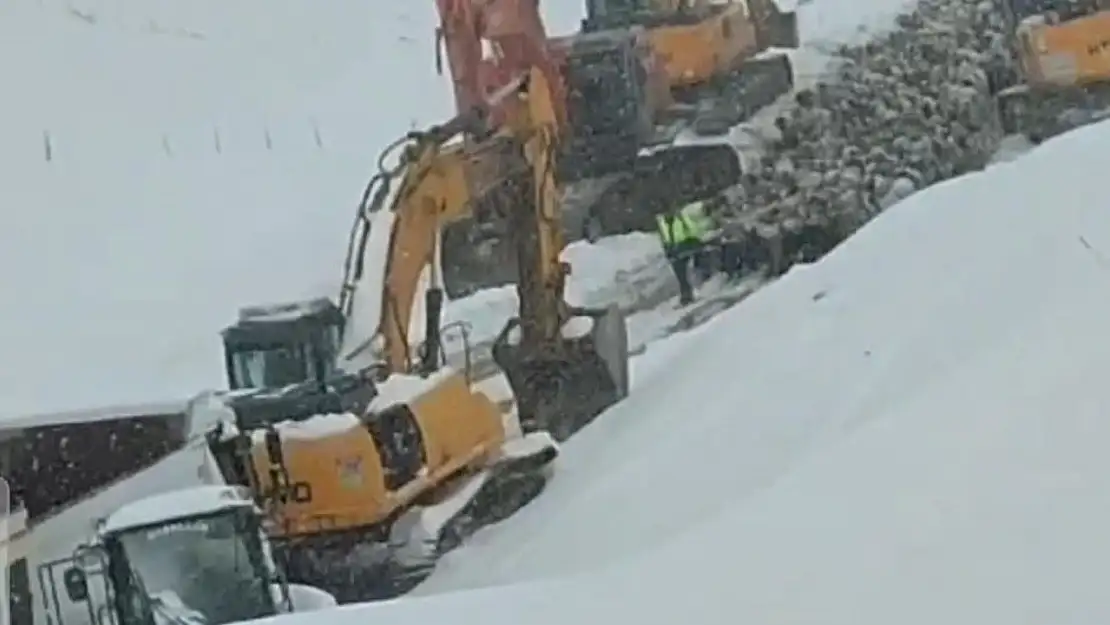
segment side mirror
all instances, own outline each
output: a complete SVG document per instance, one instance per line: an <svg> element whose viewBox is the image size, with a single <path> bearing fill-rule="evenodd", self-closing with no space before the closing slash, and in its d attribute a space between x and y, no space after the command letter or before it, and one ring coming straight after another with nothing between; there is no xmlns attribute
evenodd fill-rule
<svg viewBox="0 0 1110 625"><path fill-rule="evenodd" d="M82 569L76 567L72 567L63 572L63 579L67 595L72 602L82 602L87 600L89 596L86 575Z"/></svg>

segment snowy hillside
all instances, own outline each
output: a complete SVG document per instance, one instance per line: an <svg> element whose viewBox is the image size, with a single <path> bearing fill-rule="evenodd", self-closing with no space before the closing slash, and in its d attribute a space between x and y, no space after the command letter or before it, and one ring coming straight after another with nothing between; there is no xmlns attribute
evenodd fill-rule
<svg viewBox="0 0 1110 625"><path fill-rule="evenodd" d="M763 338L759 325L750 330L759 347L737 340L731 352L735 361L694 366L676 356L697 340L713 342L720 329L713 324L652 344L645 355L633 360L634 395L566 445L562 471L550 489L554 493L519 513L517 518L479 534L460 550L443 558L432 578L417 589L416 594L428 594L586 571L637 553L682 530L690 521L712 515L726 501L683 486L688 479L705 480L730 493L732 481L761 480L760 467L780 461L777 449L746 452L737 475L712 472L694 477L682 466L687 436L700 437L715 429L696 426L687 433L689 411L709 405L704 398L692 402L687 394L677 393L687 404L666 402L667 410L651 410L661 400L652 391L680 387L686 379L696 382L707 378L707 374L753 370L760 376L773 375L759 365L780 338L775 332ZM804 80L813 79L829 61L823 51L836 44L864 41L893 25L895 15L914 3L897 0L861 0L849 6L815 2L797 8L802 47L791 55ZM659 308L631 316L629 325L630 343L636 347L657 338L668 317ZM648 496L661 490L674 497L692 499L686 508L646 513L636 506L623 506L622 498ZM507 317L513 306L512 294L490 291L482 295L491 313L485 318ZM802 445L811 433L808 420L792 424L782 435L788 445ZM651 247L625 243L623 259L641 258L644 264L661 259L648 253ZM673 484L661 479L637 479L642 464L674 472ZM627 438L632 449L652 449L639 460L628 459L615 439ZM793 397L802 406L821 406L822 397ZM731 406L735 400L732 395L706 390L708 399L722 395L722 406ZM723 456L734 442L725 436L715 441ZM735 381L708 376L723 388L735 388ZM614 480L613 489L597 483L596 475ZM765 379L749 379L739 381L760 389ZM612 517L597 511L612 507L617 511ZM836 372L841 363L829 363L829 371ZM781 426L776 424L752 424L752 428ZM650 288L640 283L635 288L642 293ZM761 430L752 430L753 436L765 436ZM747 413L742 403L736 410ZM773 429L765 435L780 435Z"/></svg>
<svg viewBox="0 0 1110 625"><path fill-rule="evenodd" d="M15 0L0 7L0 69L6 78L0 156L6 182L0 190L0 265L7 296L0 336L11 361L0 376L0 417L123 403L177 399L222 382L217 330L232 320L238 306L336 292L353 210L380 148L414 125L444 120L453 109L448 79L435 74L433 36L436 17L433 0L396 6L338 0L325 4L296 0L218 2L214 0ZM546 3L553 28L577 21L579 4Z"/></svg>
<svg viewBox="0 0 1110 625"><path fill-rule="evenodd" d="M1097 623L1110 617L1103 581L1110 572L1110 474L1104 449L1110 426L1104 415L1110 394L1103 382L1110 355L1100 338L1110 311L1110 219L1101 200L1101 165L1088 157L1110 141L1110 122L1060 137L1018 160L922 192L880 217L819 264L800 268L696 332L656 376L565 447L560 473L544 497L452 557L481 565L439 575L440 586L510 586L346 609L352 617L406 625L450 618L459 623L824 623Z"/></svg>

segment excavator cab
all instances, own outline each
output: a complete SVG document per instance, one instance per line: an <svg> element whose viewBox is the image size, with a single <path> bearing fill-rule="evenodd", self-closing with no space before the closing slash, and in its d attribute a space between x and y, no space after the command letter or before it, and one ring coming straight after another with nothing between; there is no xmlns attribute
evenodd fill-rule
<svg viewBox="0 0 1110 625"><path fill-rule="evenodd" d="M272 306L247 307L241 310L237 322L224 330L222 334L225 350L225 363L229 389L273 389L313 381L321 382L332 375L344 323L344 317L336 306L326 298L304 302L296 302Z"/></svg>
<svg viewBox="0 0 1110 625"><path fill-rule="evenodd" d="M232 391L225 400L235 415L237 424L242 430L263 427L285 420L302 419L312 415L348 412L361 413L377 394L372 372L352 373L338 369L335 364L344 323L344 316L329 299L318 299L270 306L247 307L240 311L238 321L223 331L228 385Z"/></svg>

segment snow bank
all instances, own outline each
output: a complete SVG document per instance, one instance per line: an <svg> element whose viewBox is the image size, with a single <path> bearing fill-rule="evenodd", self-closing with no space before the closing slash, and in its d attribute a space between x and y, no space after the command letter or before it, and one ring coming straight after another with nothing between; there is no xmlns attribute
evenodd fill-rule
<svg viewBox="0 0 1110 625"><path fill-rule="evenodd" d="M924 191L880 217L819 264L800 268L716 320L692 340L670 369L564 446L560 473L544 497L454 557L472 557L471 586L513 584L477 592L455 593L351 610L352 615L404 624L448 617L462 623L638 622L776 623L1096 622L1110 618L1110 603L1101 582L1110 571L1110 472L1103 442L1110 434L1104 408L1110 401L1104 373L1110 365L1110 352L1099 338L1110 315L1110 216L1101 202L1101 163L1090 157L1110 140L1110 122L1057 138L1016 161Z"/></svg>

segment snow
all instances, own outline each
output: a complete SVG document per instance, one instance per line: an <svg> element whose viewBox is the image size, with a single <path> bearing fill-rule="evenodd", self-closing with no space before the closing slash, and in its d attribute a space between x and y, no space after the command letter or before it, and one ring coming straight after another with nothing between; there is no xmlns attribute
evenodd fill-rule
<svg viewBox="0 0 1110 625"><path fill-rule="evenodd" d="M510 459L525 458L542 452L549 449L559 450L559 444L550 434L544 431L527 433L520 437L506 440L502 445L501 450L503 457Z"/></svg>
<svg viewBox="0 0 1110 625"><path fill-rule="evenodd" d="M200 516L235 507L254 507L253 501L236 487L217 485L211 485L167 492L127 503L107 517L99 531L107 534L169 521Z"/></svg>
<svg viewBox="0 0 1110 625"><path fill-rule="evenodd" d="M297 440L315 440L345 433L361 425L359 418L355 415L348 413L335 413L333 414L318 414L303 420L295 421L283 421L275 425L275 429L282 439ZM266 429L259 429L254 432L254 444L264 443Z"/></svg>
<svg viewBox="0 0 1110 625"><path fill-rule="evenodd" d="M415 375L395 374L377 385L378 393L368 406L366 411L382 411L394 405L407 402L424 394L460 374L451 368L444 368L426 377Z"/></svg>
<svg viewBox="0 0 1110 625"><path fill-rule="evenodd" d="M1101 341L1110 312L1110 218L1102 205L1104 166L1096 157L1110 140L1110 123L1097 123L986 170L921 192L894 207L816 265L803 266L696 330L653 344L633 365L633 394L561 448L558 474L538 500L445 558L421 592L460 591L335 610L329 621L423 623L447 620L465 625L596 623L934 623L1096 622L1110 618L1103 580L1110 574L1110 478L1105 455L1108 351ZM396 94L379 87L374 99L338 98L363 125L351 124L345 157L219 159L187 178L174 168L197 154L169 162L100 158L95 172L64 164L13 170L8 201L40 210L5 213L4 231L36 243L35 253L1 246L13 300L5 343L31 361L1 377L6 414L60 395L78 404L193 391L220 367L211 336L227 312L246 302L293 298L339 267L342 202L353 197L379 128L394 128L364 109ZM801 7L808 43L828 42L872 32L905 4L897 0L831 4L818 0ZM154 124L142 116L160 110L151 94L104 109L123 119L134 113L136 129L187 128L188 92L210 78L178 74L179 97ZM393 42L405 28L383 17L359 22L340 22L360 33L345 43L375 45L372 30L387 22ZM29 377L63 365L74 388L60 394ZM48 2L5 5L17 17L47 16ZM286 55L297 37L263 48L263 37L244 36L240 44ZM133 290L100 292L108 276L135 278ZM57 206L89 209L67 213L63 239L55 239ZM37 252L68 259L60 268L41 265ZM225 218L225 231L200 228L215 213ZM73 301L82 302L82 323L72 323ZM150 232L173 232L171 240L148 241ZM249 250L235 224L248 224ZM170 88L151 70L152 86ZM302 84L299 99L319 93ZM181 18L181 29L205 24ZM62 79L41 89L65 89Z"/></svg>
<svg viewBox="0 0 1110 625"><path fill-rule="evenodd" d="M578 316L567 321L562 328L561 333L564 338L573 339L582 338L589 335L593 331L594 325L592 317Z"/></svg>
<svg viewBox="0 0 1110 625"><path fill-rule="evenodd" d="M3 203L25 209L5 211L0 228L7 238L0 247L1 279L13 304L5 308L0 339L21 362L0 374L0 419L10 419L111 406L186 400L202 389L222 388L224 372L217 334L244 305L337 296L352 213L382 147L412 127L444 120L453 113L449 79L434 72L433 31L438 19L433 1L383 9L351 0L337 0L324 8L306 0L281 0L260 10L248 3L111 0L15 0L0 10L0 49L10 81L0 129L6 136L0 154L9 182L0 193ZM471 303L454 303L448 319L473 321L479 334L491 338L510 315L515 295L505 289ZM355 315L344 347L350 352L372 337L380 310L380 279L371 265L353 300ZM570 285L608 277L615 255L596 245L597 263L573 249L566 252L580 274ZM542 7L553 35L574 30L581 16L579 3L545 2ZM383 246L370 241L367 253L381 257ZM389 229L376 223L370 236L385 235ZM499 309L493 322L483 316L488 306ZM66 393L55 393L56 381L65 379Z"/></svg>
<svg viewBox="0 0 1110 625"><path fill-rule="evenodd" d="M492 476L491 470L482 470L460 481L450 494L434 504L410 508L397 519L391 527L390 540L390 557L395 561L407 567L418 567L434 561L437 538L456 515L466 507Z"/></svg>
<svg viewBox="0 0 1110 625"><path fill-rule="evenodd" d="M1027 138L1021 135L1011 135L1003 138L991 161L994 164L1013 161L1015 159L1031 150L1034 146Z"/></svg>
<svg viewBox="0 0 1110 625"><path fill-rule="evenodd" d="M6 134L0 157L8 176L0 198L9 207L0 221L5 236L0 255L8 297L0 338L21 363L0 373L0 416L184 398L201 389L222 387L222 361L217 333L246 304L336 295L354 206L380 148L418 121L431 123L451 114L449 83L435 74L431 38L436 13L431 2L402 10L343 0L322 7L306 0L283 0L260 9L252 3L86 0L71 3L74 10L96 15L96 23L84 21L58 0L16 0L0 8L0 48L9 83L0 129ZM185 29L204 32L204 39L188 39L153 30ZM53 161L44 161L44 130L50 133ZM50 392L59 379L67 381L65 393Z"/></svg>
<svg viewBox="0 0 1110 625"><path fill-rule="evenodd" d="M1110 359L1098 341L1110 304L1106 293L1110 220L1100 204L1099 164L1089 156L1110 138L1110 124L1103 123L1056 140L1029 154L1023 145L988 172L946 183L903 202L817 266L804 266L705 327L652 345L648 352L667 351L636 373L633 395L563 447L559 475L542 499L447 557L421 593L490 588L392 604L364 617L418 622L435 614L482 614L483 622L629 621L663 623L685 618L705 622L987 622L1099 620L1110 611L1095 581L1105 575L1110 546L1100 528L1110 519L1105 462L1095 441L1106 435L1098 376Z"/></svg>

